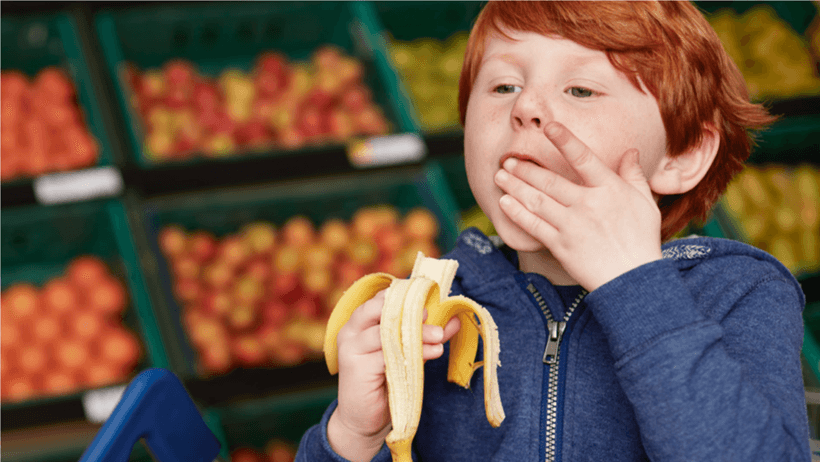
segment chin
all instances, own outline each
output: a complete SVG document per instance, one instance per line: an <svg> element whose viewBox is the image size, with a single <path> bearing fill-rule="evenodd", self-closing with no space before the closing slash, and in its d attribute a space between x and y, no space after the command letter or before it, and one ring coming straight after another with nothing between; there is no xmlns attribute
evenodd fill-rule
<svg viewBox="0 0 820 462"><path fill-rule="evenodd" d="M506 245L515 250L521 252L535 252L545 250L545 246L532 236L517 225L513 223L505 216L499 220L493 220L494 226L500 238Z"/></svg>

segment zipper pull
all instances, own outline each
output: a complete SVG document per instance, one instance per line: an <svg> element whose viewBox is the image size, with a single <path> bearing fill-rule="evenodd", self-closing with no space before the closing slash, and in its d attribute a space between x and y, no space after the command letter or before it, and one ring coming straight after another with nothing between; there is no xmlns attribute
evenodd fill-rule
<svg viewBox="0 0 820 462"><path fill-rule="evenodd" d="M562 336L566 328L566 322L550 320L548 322L549 335L547 341L543 358L543 363L553 365L557 363L558 359L558 350Z"/></svg>

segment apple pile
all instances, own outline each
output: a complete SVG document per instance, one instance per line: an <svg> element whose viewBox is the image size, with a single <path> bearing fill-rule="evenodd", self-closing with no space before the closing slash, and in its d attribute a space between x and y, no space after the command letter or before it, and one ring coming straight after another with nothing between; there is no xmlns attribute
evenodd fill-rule
<svg viewBox="0 0 820 462"><path fill-rule="evenodd" d="M3 400L20 401L39 396L62 395L88 388L95 388L120 382L129 377L140 360L142 348L135 334L122 325L122 317L127 305L127 294L123 284L109 270L105 262L95 256L78 256L68 264L64 274L50 280L40 287L25 282L15 283L2 292L0 347L0 393Z"/></svg>
<svg viewBox="0 0 820 462"><path fill-rule="evenodd" d="M292 62L282 53L274 51L259 54L250 73L234 68L224 70L215 78L200 74L194 63L183 59L171 59L160 68L141 71L132 65L125 65L124 82L130 93L130 103L139 120L144 138L144 156L156 162L186 159L196 156L221 157L273 149L294 149L313 144L342 142L356 135L377 135L389 133L390 125L382 110L372 99L372 92L363 82L364 68L359 59L347 55L336 46L324 45L315 50L308 62Z"/></svg>
<svg viewBox="0 0 820 462"><path fill-rule="evenodd" d="M426 131L436 131L450 129L459 125L458 102L458 84L468 37L467 32L460 32L443 41L425 37L410 41L390 40L389 47L392 62L409 91L421 126Z"/></svg>
<svg viewBox="0 0 820 462"><path fill-rule="evenodd" d="M296 447L292 444L286 441L279 439L272 439L265 444L264 450L262 450L249 446L240 446L235 448L231 451L230 458L231 462L294 462L296 454Z"/></svg>
<svg viewBox="0 0 820 462"><path fill-rule="evenodd" d="M0 73L0 102L2 109L0 120L0 177L3 181L25 177L35 177L46 173L79 169L95 165L98 160L98 145L94 137L90 134L76 98L75 86L66 73L58 67L50 66L39 71L33 80L18 70L5 70Z"/></svg>
<svg viewBox="0 0 820 462"><path fill-rule="evenodd" d="M236 367L289 366L321 356L325 326L330 313L344 290L359 278L371 272L386 272L402 278L409 275L418 251L436 258L440 253L435 242L440 226L432 212L422 207L411 209L403 217L393 205L376 205L359 208L349 222L336 218L327 219L318 227L304 215L290 217L278 230L273 223L261 221L246 224L238 231L219 238L205 230L188 231L177 225L167 225L158 232L158 243L170 268L174 294L181 307L181 319L192 346L198 354L199 370L203 375L222 374Z"/></svg>

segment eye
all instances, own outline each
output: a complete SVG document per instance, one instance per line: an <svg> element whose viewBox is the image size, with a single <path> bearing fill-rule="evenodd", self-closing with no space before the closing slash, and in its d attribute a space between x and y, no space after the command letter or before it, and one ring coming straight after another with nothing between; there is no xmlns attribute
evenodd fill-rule
<svg viewBox="0 0 820 462"><path fill-rule="evenodd" d="M588 89L583 87L573 86L567 90L572 96L580 98L587 98L599 95L599 93L593 90Z"/></svg>
<svg viewBox="0 0 820 462"><path fill-rule="evenodd" d="M501 94L506 94L519 92L521 91L521 87L519 86L506 84L502 84L494 88L494 91Z"/></svg>

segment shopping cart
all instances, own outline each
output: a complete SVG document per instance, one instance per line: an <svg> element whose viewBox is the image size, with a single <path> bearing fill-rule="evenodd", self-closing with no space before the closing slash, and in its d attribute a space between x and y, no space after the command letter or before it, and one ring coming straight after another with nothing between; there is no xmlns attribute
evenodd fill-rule
<svg viewBox="0 0 820 462"><path fill-rule="evenodd" d="M135 443L143 438L153 457L160 462L211 462L219 459L220 443L205 423L191 398L177 377L167 369L151 368L142 372L131 381L111 414L81 457L80 462L124 462L128 461Z"/></svg>

